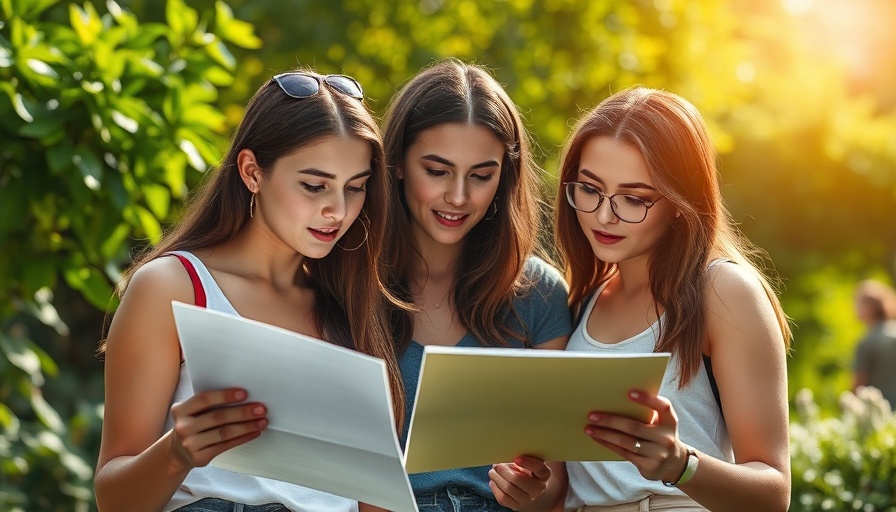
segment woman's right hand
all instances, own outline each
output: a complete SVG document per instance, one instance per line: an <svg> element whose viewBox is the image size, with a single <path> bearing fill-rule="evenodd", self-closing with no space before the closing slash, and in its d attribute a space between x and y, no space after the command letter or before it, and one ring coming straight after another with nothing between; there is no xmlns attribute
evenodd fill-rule
<svg viewBox="0 0 896 512"><path fill-rule="evenodd" d="M268 424L266 407L260 403L239 403L247 398L247 391L237 388L200 392L182 402L172 406L171 411L174 425L172 431L172 448L178 460L190 468L205 466L217 455L258 437Z"/></svg>

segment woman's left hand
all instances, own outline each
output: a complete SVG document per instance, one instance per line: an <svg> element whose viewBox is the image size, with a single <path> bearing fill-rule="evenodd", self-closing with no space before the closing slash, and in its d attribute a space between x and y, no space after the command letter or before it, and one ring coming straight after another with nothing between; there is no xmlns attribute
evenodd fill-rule
<svg viewBox="0 0 896 512"><path fill-rule="evenodd" d="M529 504L541 496L546 490L548 481L552 474L551 469L540 459L527 456L519 456L511 463L495 464L489 472L489 486L500 505L516 510Z"/></svg>
<svg viewBox="0 0 896 512"><path fill-rule="evenodd" d="M672 405L666 398L637 391L631 391L628 399L654 410L653 417L649 423L613 414L598 411L590 413L585 431L592 439L634 464L645 479L658 481L677 481L685 467L687 459L687 447L679 440L677 430L678 420Z"/></svg>

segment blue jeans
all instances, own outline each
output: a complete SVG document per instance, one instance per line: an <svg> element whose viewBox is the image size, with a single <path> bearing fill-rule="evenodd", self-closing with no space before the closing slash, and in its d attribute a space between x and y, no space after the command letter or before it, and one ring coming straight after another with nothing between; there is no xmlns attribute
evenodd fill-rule
<svg viewBox="0 0 896 512"><path fill-rule="evenodd" d="M196 502L186 505L175 510L175 512L292 512L283 505L275 503L260 505L246 505L217 498L205 498Z"/></svg>
<svg viewBox="0 0 896 512"><path fill-rule="evenodd" d="M421 494L415 494L418 507L420 512L505 512L511 510L500 505L493 497L487 498L460 487L450 486L431 493Z"/></svg>

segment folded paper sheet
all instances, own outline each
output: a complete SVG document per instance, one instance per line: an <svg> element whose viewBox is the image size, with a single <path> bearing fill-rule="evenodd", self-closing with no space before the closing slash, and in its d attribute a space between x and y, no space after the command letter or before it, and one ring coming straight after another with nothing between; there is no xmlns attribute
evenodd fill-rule
<svg viewBox="0 0 896 512"><path fill-rule="evenodd" d="M259 438L217 456L211 463L215 467L289 482L357 500L398 512L413 512L417 510L397 440L386 369L382 360L273 326L180 303L173 302L174 315L189 374L196 391L236 387L247 389L250 400L262 402L267 406L269 425Z"/></svg>
<svg viewBox="0 0 896 512"><path fill-rule="evenodd" d="M614 412L643 420L649 419L651 411L627 399L628 390L639 389L652 393L658 392L669 357L668 353L640 354L636 355L496 348L466 348L426 346L406 449L405 466L409 474L511 461L515 456L527 454L551 461L622 460L584 434L588 413L592 411Z"/></svg>

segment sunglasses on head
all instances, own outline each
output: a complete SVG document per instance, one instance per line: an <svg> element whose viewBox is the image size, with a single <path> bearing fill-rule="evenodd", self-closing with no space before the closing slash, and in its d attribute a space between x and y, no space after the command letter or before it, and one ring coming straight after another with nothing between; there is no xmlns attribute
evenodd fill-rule
<svg viewBox="0 0 896 512"><path fill-rule="evenodd" d="M336 74L325 75L321 76L303 72L289 72L276 75L272 78L285 93L291 97L299 99L307 98L318 94L322 83L326 83L333 90L353 98L363 100L364 96L362 88L359 82L353 78L346 75Z"/></svg>

